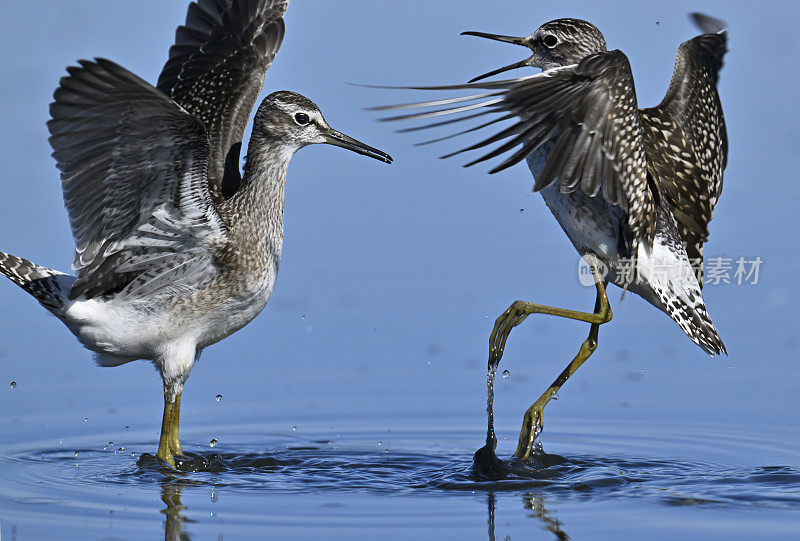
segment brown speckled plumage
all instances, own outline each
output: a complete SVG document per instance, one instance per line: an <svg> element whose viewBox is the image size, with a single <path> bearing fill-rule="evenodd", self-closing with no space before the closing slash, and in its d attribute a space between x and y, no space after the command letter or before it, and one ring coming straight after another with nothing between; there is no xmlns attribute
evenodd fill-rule
<svg viewBox="0 0 800 541"><path fill-rule="evenodd" d="M379 109L434 107L438 110L389 117L383 120L407 120L465 112L461 117L411 128L418 131L493 114L493 119L454 135L461 135L505 121L512 123L492 136L444 157L497 145L494 149L465 165L470 166L505 154L505 158L489 172L496 173L526 159L535 177L534 191L539 191L580 254L596 254L609 268L608 280L637 293L673 318L694 342L711 354L726 351L707 313L701 295L701 278L684 280L679 274L702 262L702 246L708 239L708 224L720 194L727 153L725 125L716 85L726 47L727 33L720 22L703 15L692 16L705 33L680 45L672 79L663 101L656 107L640 110L628 58L619 50L607 51L604 37L593 24L576 19L560 19L546 23L527 38L472 32L466 34L524 46L533 51L531 58L472 79L476 81L511 69L528 66L543 68L543 73L514 79L435 87L413 87L430 90L480 89L489 91L472 96L374 108ZM667 259L674 274L663 280L643 267L659 258ZM620 277L624 259L634 259L634 274L629 281Z"/></svg>

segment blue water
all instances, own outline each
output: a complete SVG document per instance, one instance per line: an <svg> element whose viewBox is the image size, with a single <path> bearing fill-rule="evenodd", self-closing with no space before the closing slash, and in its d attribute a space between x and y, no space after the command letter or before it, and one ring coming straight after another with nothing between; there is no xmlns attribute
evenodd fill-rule
<svg viewBox="0 0 800 541"><path fill-rule="evenodd" d="M285 251L275 292L265 312L239 333L206 351L190 377L181 406L184 448L200 457L181 474L165 472L141 455L155 452L163 402L157 375L145 362L101 370L61 325L10 283L0 283L0 435L0 533L3 539L132 539L187 536L193 539L286 538L633 539L797 539L800 535L800 449L796 271L799 190L795 162L797 62L800 41L794 31L800 8L791 3L677 2L658 4L509 1L487 10L486 2L293 2L284 43L264 90L294 89L316 100L332 126L395 156L391 167L332 148L304 148L291 164L287 186ZM731 42L720 86L731 146L723 196L716 210L705 255L764 260L758 283L707 285L703 295L731 356L710 360L674 324L640 299L609 291L615 319L600 330L599 349L546 408L542 444L554 457L545 470L523 471L500 482L476 481L469 476L473 452L484 444L487 339L495 318L516 298L584 310L591 309L595 293L577 282L577 256L531 186L530 174L521 165L497 176L434 158L455 146L415 148L413 136L396 134L361 107L422 99L424 95L349 87L344 83L454 83L522 58L524 50L457 36L463 29L522 35L555 16L579 16L595 22L631 59L641 106L658 103L667 85L677 45L694 31L684 14L704 10L731 23ZM154 81L185 10L185 1L105 4L83 1L7 6L0 35L0 157L5 198L0 199L0 249L66 271L73 247L45 129L49 99L65 66L82 57L106 56ZM588 329L574 322L532 317L512 333L499 371L495 409L501 458L512 454L523 412L575 354Z"/></svg>
<svg viewBox="0 0 800 541"><path fill-rule="evenodd" d="M125 431L111 445L102 438L65 438L57 443L37 442L27 449L3 448L0 464L6 480L0 493L5 509L4 531L23 539L51 536L55 530L64 538L95 537L133 538L140 532L156 538L163 529L170 540L178 531L191 538L256 536L261 532L292 538L336 537L437 538L446 533L466 538L519 536L523 539L540 530L549 530L559 538L578 538L591 532L624 533L633 538L703 537L710 534L728 539L795 537L800 503L800 468L784 465L794 451L783 444L714 427L692 427L634 423L622 428L600 422L584 425L565 423L572 431L548 434L548 445L560 451L545 458L547 469L531 469L511 464L516 473L501 481L477 481L470 475L472 433L449 429L426 434L413 429L376 432L328 430L310 433L256 425L224 428L221 432L228 443L183 445L189 456L176 472L159 467L151 454L153 442L140 433ZM739 457L744 453L763 456L765 465L753 466ZM185 439L190 442L199 435L192 429Z"/></svg>

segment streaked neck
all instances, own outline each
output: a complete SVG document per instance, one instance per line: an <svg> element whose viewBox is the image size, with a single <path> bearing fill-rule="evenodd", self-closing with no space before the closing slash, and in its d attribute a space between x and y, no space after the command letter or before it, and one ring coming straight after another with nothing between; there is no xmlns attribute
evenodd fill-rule
<svg viewBox="0 0 800 541"><path fill-rule="evenodd" d="M284 222L284 203L285 181L288 165L297 148L289 147L284 142L259 136L253 136L250 141L244 169L242 184L235 194L221 205L221 212L228 224L231 241L240 247L279 259L282 245Z"/></svg>

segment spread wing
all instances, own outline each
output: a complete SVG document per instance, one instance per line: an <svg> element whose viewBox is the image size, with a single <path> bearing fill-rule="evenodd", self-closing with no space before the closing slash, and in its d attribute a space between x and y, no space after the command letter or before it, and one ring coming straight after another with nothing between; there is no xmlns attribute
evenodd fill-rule
<svg viewBox="0 0 800 541"><path fill-rule="evenodd" d="M52 118L48 124L53 155L61 172L63 192L76 245L73 267L79 275L69 295L73 299L83 295L87 298L114 293L126 294L153 291L165 286L192 286L193 270L210 265L214 246L226 237L225 226L211 203L208 188L209 140L202 123L148 83L113 62L98 59L94 61L80 61L80 67L68 68L69 75L61 79L50 108Z"/></svg>
<svg viewBox="0 0 800 541"><path fill-rule="evenodd" d="M652 240L655 230L654 188L648 180L641 121L636 100L633 78L627 57L619 50L589 55L578 64L549 70L539 74L512 80L441 87L416 87L432 89L487 89L493 91L467 97L378 108L449 106L433 112L410 114L393 117L389 120L422 118L478 110L456 119L427 125L436 126L489 114L500 115L494 119L459 133L471 132L503 120L514 120L511 125L486 139L447 156L480 149L494 143L500 143L494 150L467 164L468 166L505 154L509 155L490 172L495 173L520 162L549 141L555 142L544 167L536 179L534 190L538 191L556 182L565 193L579 188L591 197L601 193L607 202L618 206L627 213L628 226L633 238ZM452 103L482 99L486 101L452 107Z"/></svg>
<svg viewBox="0 0 800 541"><path fill-rule="evenodd" d="M177 29L175 43L170 50L168 59L159 77L157 87L185 109L201 120L206 127L211 141L209 167L210 190L215 201L221 199L223 179L226 174L227 191L234 191L240 182L239 155L242 140L249 116L263 85L265 74L275 57L284 37L284 22L282 18L287 8L288 0L199 0L190 4L185 24ZM226 172L226 160L230 166Z"/></svg>
<svg viewBox="0 0 800 541"><path fill-rule="evenodd" d="M671 207L679 223L689 258L702 261L702 247L709 237L708 225L722 190L724 169L726 165L728 148L725 122L716 86L726 48L727 33L722 22L696 13L695 21L706 33L683 43L678 50L674 72L665 97L657 107L642 110L646 147L650 149L668 148L666 153L655 152L648 156L649 169Z"/></svg>

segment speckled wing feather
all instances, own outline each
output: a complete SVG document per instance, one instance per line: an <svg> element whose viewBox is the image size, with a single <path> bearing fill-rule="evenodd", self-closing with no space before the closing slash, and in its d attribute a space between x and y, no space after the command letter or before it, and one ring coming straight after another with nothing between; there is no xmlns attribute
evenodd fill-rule
<svg viewBox="0 0 800 541"><path fill-rule="evenodd" d="M544 169L536 179L535 190L540 190L557 181L564 192L580 189L591 197L601 192L606 201L623 209L627 215L627 224L633 238L652 241L655 230L655 210L654 195L648 179L642 128L629 61L620 50L591 54L578 64L553 69L531 76L510 80L438 87L416 87L435 89L492 89L496 92L473 96L474 99L489 97L493 99L469 105L461 105L429 113L395 116L388 120L423 118L487 108L486 112L499 114L500 118L484 123L480 128L515 116L518 120L491 137L447 156L479 149L497 142L502 143L487 154L467 164L469 166L506 153L511 155L489 172L494 173L520 162L548 141L555 142ZM403 107L446 105L448 100L398 106ZM466 120L484 113L470 113L456 120Z"/></svg>
<svg viewBox="0 0 800 541"><path fill-rule="evenodd" d="M215 245L225 236L225 226L211 203L208 188L208 137L202 123L148 83L113 62L99 58L95 61L79 61L80 67L71 67L55 92L48 124L53 155L61 172L63 192L76 245L73 267L79 275L70 292L70 298L157 290L162 286L180 287L195 265L209 265Z"/></svg>
<svg viewBox="0 0 800 541"><path fill-rule="evenodd" d="M227 174L225 192L234 192L240 182L239 153L243 136L249 116L263 85L265 74L275 57L284 37L284 22L282 18L287 8L288 0L200 0L190 4L185 24L177 29L175 43L170 49L169 58L159 77L157 87L204 123L210 136L211 148L209 167L210 190L215 201L220 202L223 190L223 179ZM226 172L226 160L230 170Z"/></svg>
<svg viewBox="0 0 800 541"><path fill-rule="evenodd" d="M722 22L705 16L695 15L695 20L702 29L709 32L685 42L679 47L674 71L667 93L659 106L642 110L649 170L670 205L679 225L689 258L699 263L702 259L702 247L709 237L708 224L712 218L714 206L721 194L728 147L724 117L716 86L726 48L727 35Z"/></svg>

